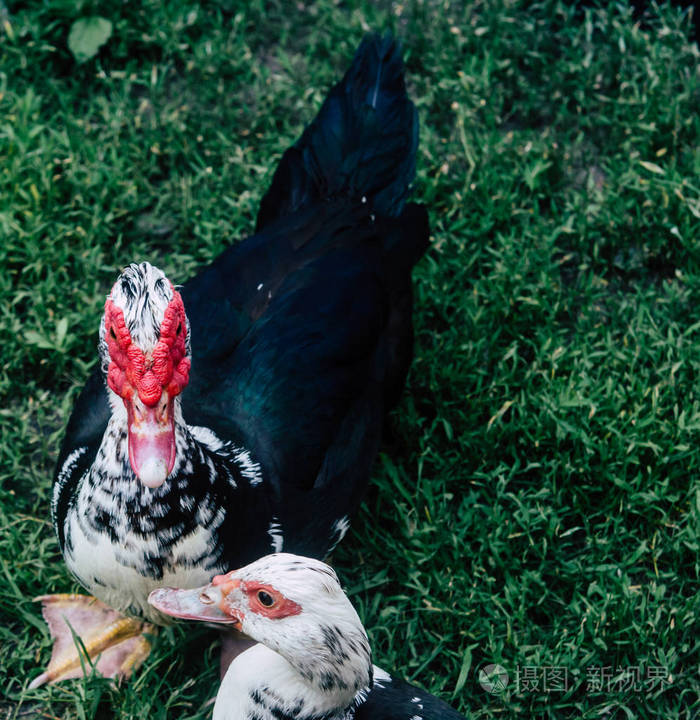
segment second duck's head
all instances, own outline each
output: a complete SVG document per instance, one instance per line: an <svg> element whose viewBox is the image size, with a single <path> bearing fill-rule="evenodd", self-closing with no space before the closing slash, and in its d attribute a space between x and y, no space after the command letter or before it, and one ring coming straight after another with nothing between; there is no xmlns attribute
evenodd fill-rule
<svg viewBox="0 0 700 720"><path fill-rule="evenodd" d="M188 322L181 297L161 270L145 262L128 266L118 278L106 300L104 314L100 328L100 355L113 409L119 413L121 404L126 409L129 459L133 472L146 487L155 488L163 484L172 470L176 460L175 423L175 399L188 384L190 369L190 335Z"/></svg>
<svg viewBox="0 0 700 720"><path fill-rule="evenodd" d="M163 613L179 618L229 624L284 658L300 676L302 682L314 687L316 691L332 698L336 707L344 707L354 699L360 690L371 685L373 671L369 642L364 628L355 610L343 590L333 569L321 561L285 553L278 553L263 557L243 568L216 577L206 586L189 590L165 588L153 591L148 602Z"/></svg>

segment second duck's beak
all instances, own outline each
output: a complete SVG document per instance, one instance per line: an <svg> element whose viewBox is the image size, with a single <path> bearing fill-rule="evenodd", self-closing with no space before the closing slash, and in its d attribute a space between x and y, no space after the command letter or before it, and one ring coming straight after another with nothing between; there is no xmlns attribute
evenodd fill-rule
<svg viewBox="0 0 700 720"><path fill-rule="evenodd" d="M224 602L225 598L221 588L210 584L202 587L191 589L160 588L151 592L148 598L148 602L159 611L167 615L178 618L233 625L239 630L241 623L240 618L231 614Z"/></svg>

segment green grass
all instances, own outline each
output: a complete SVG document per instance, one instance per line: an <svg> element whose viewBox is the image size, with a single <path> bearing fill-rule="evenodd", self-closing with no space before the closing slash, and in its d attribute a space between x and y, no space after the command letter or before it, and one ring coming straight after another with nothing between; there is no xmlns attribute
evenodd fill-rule
<svg viewBox="0 0 700 720"><path fill-rule="evenodd" d="M217 645L208 631L174 628L160 633L147 666L119 690L97 677L28 692L27 685L50 654L34 595L76 589L59 555L48 512L53 465L72 401L96 359L95 342L103 298L123 264L148 258L180 283L253 227L255 212L279 156L311 118L366 30L392 27L404 39L409 85L422 121L415 196L430 208L433 246L415 272L416 359L399 409L394 413L366 502L333 562L368 628L377 663L443 697L472 718L690 718L698 715L698 559L700 388L700 90L697 47L688 43L689 24L666 5L637 26L622 6L575 12L560 2L274 2L110 3L39 0L0 7L0 424L0 629L2 718L207 718L217 682ZM71 22L90 13L110 18L115 32L97 57L79 66L66 48ZM621 681L588 687L603 666L617 677L620 668L662 668L667 677L653 687L625 688ZM477 671L498 662L511 674L505 693L491 696L478 684ZM568 691L544 691L544 668L567 668ZM524 677L538 667L539 688L516 684L517 667Z"/></svg>

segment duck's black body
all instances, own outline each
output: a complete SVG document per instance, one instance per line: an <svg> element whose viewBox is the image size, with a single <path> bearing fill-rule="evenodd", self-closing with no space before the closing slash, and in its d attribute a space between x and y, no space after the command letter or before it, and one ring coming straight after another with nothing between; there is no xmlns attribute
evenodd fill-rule
<svg viewBox="0 0 700 720"><path fill-rule="evenodd" d="M412 345L410 269L428 245L427 213L421 206L404 203L414 171L417 130L416 113L404 90L402 61L392 39L373 36L364 40L346 76L330 93L314 122L282 159L259 211L256 235L228 249L181 291L191 330L192 365L189 383L182 395L176 465L163 486L146 489L131 472L122 425L113 418L101 369L92 375L74 407L60 455L54 492L53 516L62 550L70 568L87 588L117 609L147 614L146 594L159 584L198 585L213 573L239 566L274 549L321 557L342 537L364 491L378 444L383 416L399 397L411 359Z"/></svg>
<svg viewBox="0 0 700 720"><path fill-rule="evenodd" d="M464 716L435 696L419 688L404 681L391 677L387 678L375 678L372 689L367 695L366 700L358 705L352 716L353 720L465 720Z"/></svg>

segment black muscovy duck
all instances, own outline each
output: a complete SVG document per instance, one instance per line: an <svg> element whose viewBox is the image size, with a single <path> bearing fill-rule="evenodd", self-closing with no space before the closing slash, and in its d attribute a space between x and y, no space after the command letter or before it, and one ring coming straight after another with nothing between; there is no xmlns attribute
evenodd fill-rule
<svg viewBox="0 0 700 720"><path fill-rule="evenodd" d="M232 663L220 686L214 707L213 720L250 720L265 718L313 720L464 720L463 716L439 699L419 688L397 679L372 664L371 651L365 630L354 608L344 593L332 568L321 561L280 552L264 557L243 568L213 578L212 582L202 587L188 590L165 588L155 590L148 600L159 610L175 617L233 625L259 643L239 655Z"/></svg>
<svg viewBox="0 0 700 720"><path fill-rule="evenodd" d="M416 111L406 93L400 51L391 36L370 35L363 40L346 75L329 93L314 121L282 158L260 207L255 235L229 248L178 292L161 271L147 263L129 265L108 294L99 335L100 367L89 379L72 412L59 458L51 514L66 563L81 584L102 602L63 596L44 597L44 612L55 635L65 616L101 658L97 668L107 675L125 674L145 651L143 641L133 640L144 627L115 616L114 611L159 624L166 619L146 602L149 592L163 585L190 587L272 551L288 551L321 558L342 538L361 499L378 446L383 417L400 396L412 355L411 268L427 247L429 230L425 208L405 202L414 175L418 130ZM57 642L49 668L33 685L81 674L79 659L64 654L73 644L70 638ZM105 613L101 621L86 618L89 607Z"/></svg>

